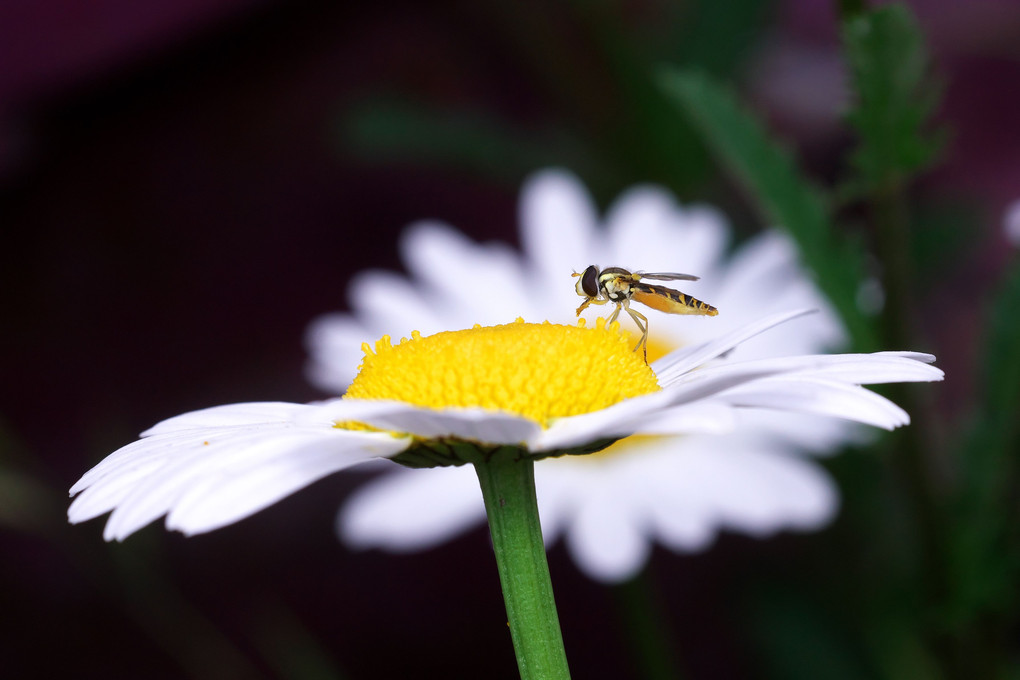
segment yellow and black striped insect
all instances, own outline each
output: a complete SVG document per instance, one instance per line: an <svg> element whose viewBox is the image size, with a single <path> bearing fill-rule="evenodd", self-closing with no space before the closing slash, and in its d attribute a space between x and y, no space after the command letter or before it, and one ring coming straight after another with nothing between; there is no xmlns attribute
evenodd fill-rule
<svg viewBox="0 0 1020 680"><path fill-rule="evenodd" d="M699 277L686 274L633 272L617 267L611 267L601 270L595 265L590 265L581 273L574 272L571 276L579 278L575 286L578 295L586 298L576 311L577 316L591 304L601 305L611 302L616 304L616 308L607 320L607 324L615 321L621 309L626 310L643 334L634 349L643 348L647 363L647 351L648 323L645 316L630 308L629 304L631 300L665 313L714 316L719 313L716 308L700 300L675 290L662 286L644 283L644 279L664 281L681 280L696 281Z"/></svg>

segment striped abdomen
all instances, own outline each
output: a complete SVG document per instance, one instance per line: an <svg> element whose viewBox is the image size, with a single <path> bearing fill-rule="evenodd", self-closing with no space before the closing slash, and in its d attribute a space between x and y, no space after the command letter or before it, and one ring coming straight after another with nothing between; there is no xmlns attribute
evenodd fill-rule
<svg viewBox="0 0 1020 680"><path fill-rule="evenodd" d="M719 313L716 308L704 302L693 297L665 287L639 282L630 284L631 299L653 309L667 313L676 314L689 314L715 316Z"/></svg>

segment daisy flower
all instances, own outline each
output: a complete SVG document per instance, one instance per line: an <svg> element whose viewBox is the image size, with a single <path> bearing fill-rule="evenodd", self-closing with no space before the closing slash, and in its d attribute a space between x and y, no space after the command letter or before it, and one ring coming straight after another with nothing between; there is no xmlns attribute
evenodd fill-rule
<svg viewBox="0 0 1020 680"><path fill-rule="evenodd" d="M864 355L814 355L710 364L753 337L807 312L775 314L709 341L677 350L650 367L633 348L633 336L599 318L594 327L524 322L443 332L427 337L415 332L395 345L385 336L365 351L360 370L344 398L309 404L274 402L230 404L187 413L162 421L88 471L71 489L70 521L75 524L110 512L103 537L119 541L164 515L167 527L190 535L206 532L243 519L327 475L374 459L389 458L410 468L476 465L501 456L527 461L593 454L630 435L669 436L733 428L739 410L761 408L790 414L833 415L889 430L910 420L900 407L859 385L892 382L941 380L942 372L929 364L934 356L909 352L889 352ZM409 522L423 509L421 497L405 504Z"/></svg>
<svg viewBox="0 0 1020 680"><path fill-rule="evenodd" d="M682 289L720 309L718 317L680 317L648 312L650 360L677 348L697 346L774 312L811 307L819 313L799 316L729 349L727 363L808 354L838 347L845 338L837 317L798 263L795 246L780 231L768 231L729 253L730 229L718 211L706 206L681 206L664 189L641 185L624 193L600 220L592 200L575 177L562 171L544 171L525 183L520 208L522 254L502 244L475 244L444 223L424 222L411 226L401 244L411 278L374 270L362 273L351 284L352 314L328 314L312 324L307 337L312 357L308 373L313 383L334 393L345 391L354 375L363 341L386 334L405 335L415 328L426 334L476 323L499 323L518 316L531 321L572 322L579 301L568 273L593 263L652 271L678 271L700 276L702 280L683 284ZM655 541L680 552L704 549L722 528L764 537L780 529L815 529L830 520L839 502L835 487L825 472L807 456L832 451L859 435L858 430L837 418L741 409L718 421L705 421L675 433L646 424L649 436L625 438L596 456L556 458L538 466L535 475L547 542L563 537L577 565L591 577L604 581L624 581L643 566ZM483 522L485 516L471 470L447 467L424 472L396 469L364 484L343 507L337 525L348 545L406 551L429 548ZM652 361L657 375L666 366Z"/></svg>

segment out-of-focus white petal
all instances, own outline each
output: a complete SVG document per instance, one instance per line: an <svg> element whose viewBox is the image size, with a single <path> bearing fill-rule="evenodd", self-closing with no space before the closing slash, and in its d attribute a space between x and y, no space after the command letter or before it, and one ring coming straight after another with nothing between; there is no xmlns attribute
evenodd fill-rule
<svg viewBox="0 0 1020 680"><path fill-rule="evenodd" d="M717 213L704 208L682 209L668 191L657 186L643 185L626 190L611 206L606 216L607 259L602 266L615 265L647 271L678 271L704 277L712 274L728 238L725 223Z"/></svg>
<svg viewBox="0 0 1020 680"><path fill-rule="evenodd" d="M616 259L599 264L604 267L619 266L650 271L673 271L678 264L670 259L671 253L649 252L648 243L662 244L670 232L670 220L676 208L672 195L660 187L645 185L628 189L612 204L605 218L608 251Z"/></svg>
<svg viewBox="0 0 1020 680"><path fill-rule="evenodd" d="M310 324L305 336L305 344L309 351L310 357L305 370L305 374L309 381L322 390L337 393L344 392L356 375L363 353L361 348L362 344L369 341L370 336L364 325L345 314L333 313L320 316Z"/></svg>
<svg viewBox="0 0 1020 680"><path fill-rule="evenodd" d="M508 322L521 315L527 316L531 308L522 285L507 286L506 281L524 282L526 278L516 256L509 246L500 243L476 244L445 224L434 222L420 222L410 227L401 242L404 260L435 303L443 306L445 326L442 330L475 324L490 325ZM461 323L450 326L450 316L458 316ZM492 304L495 298L499 298L499 304Z"/></svg>
<svg viewBox="0 0 1020 680"><path fill-rule="evenodd" d="M441 320L432 309L433 302L419 286L414 286L405 278L388 272L370 270L354 276L349 286L349 298L360 319L368 326L389 329L387 333L396 339L410 335L412 330L418 330L425 334L430 334L444 329ZM374 342L378 337L365 337L363 341Z"/></svg>
<svg viewBox="0 0 1020 680"><path fill-rule="evenodd" d="M680 207L671 217L670 243L680 259L678 265L689 273L697 275L706 280L719 275L720 267L724 266L723 258L730 239L730 230L728 221L718 209L704 204L694 204ZM675 270L676 264L669 269Z"/></svg>
<svg viewBox="0 0 1020 680"><path fill-rule="evenodd" d="M728 405L720 402L706 401L687 404L680 408L669 408L650 414L637 425L635 432L642 435L672 435L677 433L694 434L720 434L732 431L738 425L737 412Z"/></svg>
<svg viewBox="0 0 1020 680"><path fill-rule="evenodd" d="M560 170L546 170L531 176L523 186L520 207L520 224L522 245L534 276L545 285L560 280L573 269L591 264L591 248L598 218L592 201L585 188L574 175Z"/></svg>
<svg viewBox="0 0 1020 680"><path fill-rule="evenodd" d="M566 544L573 558L587 575L595 579L606 582L619 582L633 577L647 560L651 545L644 535L646 528L635 524L628 498L621 498L617 490L603 487L590 490L572 517L566 536Z"/></svg>
<svg viewBox="0 0 1020 680"><path fill-rule="evenodd" d="M749 240L730 257L728 276L725 283L727 289L720 292L726 296L731 291L738 296L747 296L749 291L755 291L764 288L771 291L786 289L791 281L801 277L797 264L797 253L795 245L790 238L777 231L767 231Z"/></svg>
<svg viewBox="0 0 1020 680"><path fill-rule="evenodd" d="M751 433L750 441L761 441L766 448L770 446L781 452L793 452L811 455L825 456L837 453L844 447L865 445L877 437L876 430L859 423L834 416L814 416L806 418L801 413L762 409L740 409L738 413L738 424L733 430Z"/></svg>
<svg viewBox="0 0 1020 680"><path fill-rule="evenodd" d="M762 537L783 528L814 529L830 520L838 504L838 496L831 480L817 465L738 436L727 436L714 441L678 442L680 447L667 461L662 453L656 457L660 474L649 478L644 488L652 518L664 543L678 550L700 550L723 528Z"/></svg>
<svg viewBox="0 0 1020 680"><path fill-rule="evenodd" d="M447 295L456 295L455 283L468 278L477 270L471 256L476 254L477 246L457 230L442 222L431 220L424 220L412 224L407 230L400 241L402 259L419 283L431 288L435 292Z"/></svg>
<svg viewBox="0 0 1020 680"><path fill-rule="evenodd" d="M346 544L356 548L379 548L396 552L407 552L429 548L485 521L485 512L475 473L471 466L414 470L398 468L363 485L346 502L339 513L337 523L338 532Z"/></svg>

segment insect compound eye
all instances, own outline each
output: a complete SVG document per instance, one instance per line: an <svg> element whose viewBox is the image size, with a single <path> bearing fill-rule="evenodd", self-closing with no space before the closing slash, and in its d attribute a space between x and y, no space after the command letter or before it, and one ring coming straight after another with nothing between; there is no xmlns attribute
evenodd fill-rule
<svg viewBox="0 0 1020 680"><path fill-rule="evenodd" d="M598 279L599 271L596 265L591 265L586 268L581 277L580 283L580 287L586 295L593 298L598 296Z"/></svg>

